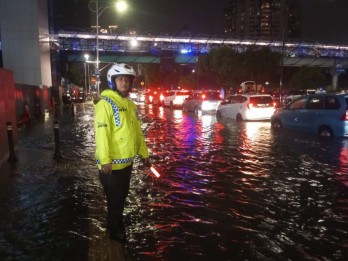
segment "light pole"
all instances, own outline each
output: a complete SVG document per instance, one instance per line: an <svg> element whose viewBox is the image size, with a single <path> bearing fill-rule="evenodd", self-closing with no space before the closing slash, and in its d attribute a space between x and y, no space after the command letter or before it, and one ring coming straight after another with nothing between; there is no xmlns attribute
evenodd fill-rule
<svg viewBox="0 0 348 261"><path fill-rule="evenodd" d="M85 59L84 67L85 75L85 94L89 93L88 92L88 88L86 87L90 85L87 85L87 64L89 57L89 55L87 54L84 55ZM89 75L89 71L88 69L88 73ZM88 78L89 80L89 77Z"/></svg>
<svg viewBox="0 0 348 261"><path fill-rule="evenodd" d="M198 76L198 70L197 69L193 69L192 71L193 75L194 73L196 77L195 82L195 88L197 91L199 87L197 86L199 86L198 82L199 76L198 78L199 74Z"/></svg>
<svg viewBox="0 0 348 261"><path fill-rule="evenodd" d="M89 10L96 13L96 59L95 70L97 89L97 95L99 95L99 78L100 74L99 67L99 18L104 11L113 6L99 7L99 1L97 0L92 0L90 1L89 2ZM125 1L121 0L117 2L116 2L115 6L116 8L119 12L123 12L127 9L127 5ZM94 3L94 8L92 7L93 5Z"/></svg>
<svg viewBox="0 0 348 261"><path fill-rule="evenodd" d="M279 88L280 102L281 100L281 94L283 87L284 68L285 49L285 42L287 38L288 22L289 22L288 18L289 14L289 6L287 0L285 0L284 3L284 15L282 29L282 45L281 52L280 77Z"/></svg>

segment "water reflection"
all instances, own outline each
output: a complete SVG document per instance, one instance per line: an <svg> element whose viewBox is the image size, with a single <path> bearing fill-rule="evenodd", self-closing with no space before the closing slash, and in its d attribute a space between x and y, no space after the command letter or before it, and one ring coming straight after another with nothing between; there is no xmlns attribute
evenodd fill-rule
<svg viewBox="0 0 348 261"><path fill-rule="evenodd" d="M128 203L125 211L129 237L127 251L129 260L343 260L348 250L346 243L346 221L348 173L348 140L335 140L331 142L322 142L311 136L289 132L272 133L268 122L253 122L217 121L214 115L195 115L156 106L140 105L139 112L154 165L162 175L157 179L136 160ZM29 151L27 159L20 158L20 164L11 173L13 179L0 179L0 258L8 260L88 260L88 243L104 233L105 203L94 165L93 105L76 105L74 119L67 110L61 120L62 153L65 159L63 165L52 162L53 151L52 126L46 126L39 131L34 129L27 133L20 145L21 149Z"/></svg>
<svg viewBox="0 0 348 261"><path fill-rule="evenodd" d="M346 140L342 140L341 143L341 149L339 150L340 152L338 158L338 165L335 175L336 173L335 178L340 181L346 186L348 186L347 176L348 170L348 141Z"/></svg>
<svg viewBox="0 0 348 261"><path fill-rule="evenodd" d="M158 152L159 158L167 158L162 170L166 174L161 181L165 186L158 184L166 193L160 196L159 202L160 209L152 209L151 215L156 216L162 221L154 226L157 239L159 243L146 253L154 257L172 260L179 258L174 249L178 249L183 256L196 260L209 260L209 258L219 258L223 260L242 260L246 258L263 260L268 259L278 260L279 255L292 260L319 258L326 251L337 258L342 258L344 246L338 242L327 244L335 231L335 226L325 226L327 218L339 209L332 209L332 188L327 188L327 183L331 183L334 170L332 162L324 161L331 146L337 149L337 144L324 144L313 138L289 133L277 136L272 133L268 122L217 122L213 116L205 115L198 117L189 114L181 116L180 112L165 111L166 119L166 137L162 152ZM147 131L147 137L151 148L160 136L155 129ZM324 241L314 245L312 241L317 236ZM299 241L307 247L297 247ZM164 211L166 219L162 217Z"/></svg>

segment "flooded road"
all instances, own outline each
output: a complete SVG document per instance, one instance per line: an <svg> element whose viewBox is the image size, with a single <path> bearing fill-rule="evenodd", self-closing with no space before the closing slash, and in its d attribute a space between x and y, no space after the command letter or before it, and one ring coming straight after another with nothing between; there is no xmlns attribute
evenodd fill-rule
<svg viewBox="0 0 348 261"><path fill-rule="evenodd" d="M272 133L269 122L251 122L217 121L214 115L201 115L185 114L180 110L140 105L139 109L144 131L154 166L161 174L160 178L155 178L136 161L131 184L131 189L125 212L125 220L128 230L127 259L134 260L348 260L348 140L319 141L315 137L292 132ZM60 122L61 152L64 158L60 164L52 160L54 144L52 120L49 116L31 128L20 130L20 142L17 156L19 160L15 166L1 164L0 187L0 260L89 260L88 251L90 242L98 237L93 231L104 233L105 219L105 204L103 192L97 176L94 161L93 106L89 104L77 104L75 108L75 117L71 117L69 109L61 110Z"/></svg>

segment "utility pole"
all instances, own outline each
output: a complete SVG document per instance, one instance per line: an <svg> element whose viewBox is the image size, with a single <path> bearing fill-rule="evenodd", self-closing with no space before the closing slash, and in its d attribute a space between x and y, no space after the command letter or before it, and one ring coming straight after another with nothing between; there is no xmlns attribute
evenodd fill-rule
<svg viewBox="0 0 348 261"><path fill-rule="evenodd" d="M284 10L284 15L282 27L282 42L281 55L280 74L279 91L280 97L280 101L281 99L281 94L283 87L284 68L285 50L285 42L287 38L287 29L289 10L288 1L286 0L284 0Z"/></svg>

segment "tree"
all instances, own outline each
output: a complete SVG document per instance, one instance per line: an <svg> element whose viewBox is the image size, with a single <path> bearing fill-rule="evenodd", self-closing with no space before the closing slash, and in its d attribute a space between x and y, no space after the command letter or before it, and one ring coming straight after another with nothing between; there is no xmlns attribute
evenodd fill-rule
<svg viewBox="0 0 348 261"><path fill-rule="evenodd" d="M238 52L227 46L219 49L213 49L207 54L199 57L198 62L198 68L199 74L208 77L220 86L232 86L238 83L248 80L252 80L262 82L274 80L276 75L274 72L278 70L281 57L279 53L273 51L267 47L260 48L255 46L250 47L246 52Z"/></svg>
<svg viewBox="0 0 348 261"><path fill-rule="evenodd" d="M78 63L71 63L67 64L67 65L65 73L64 71L63 77L69 80L69 82L74 84L78 86L84 86L84 68L81 68L80 64Z"/></svg>
<svg viewBox="0 0 348 261"><path fill-rule="evenodd" d="M251 46L243 55L243 60L244 68L249 75L249 79L261 83L268 81L274 80L276 74L273 72L277 72L278 70L281 59L281 54L277 52L273 52L269 47L263 47L259 48L255 46Z"/></svg>
<svg viewBox="0 0 348 261"><path fill-rule="evenodd" d="M321 81L325 80L325 77L321 69L322 68L314 67L302 67L299 71L294 74L291 79L290 82L291 89L301 89L316 88Z"/></svg>
<svg viewBox="0 0 348 261"><path fill-rule="evenodd" d="M145 77L145 80L146 86L161 85L163 81L161 72L160 71L160 65L158 64L146 64L144 65L143 65Z"/></svg>
<svg viewBox="0 0 348 261"><path fill-rule="evenodd" d="M214 83L218 86L225 85L230 85L237 79L241 77L242 72L240 68L241 57L239 53L228 47L224 47L217 49L213 49L207 54L199 57L197 67L198 65L198 74L204 76Z"/></svg>
<svg viewBox="0 0 348 261"><path fill-rule="evenodd" d="M188 89L195 89L196 85L196 79L195 75L191 73L192 74L182 75L179 80L179 85L181 88Z"/></svg>

